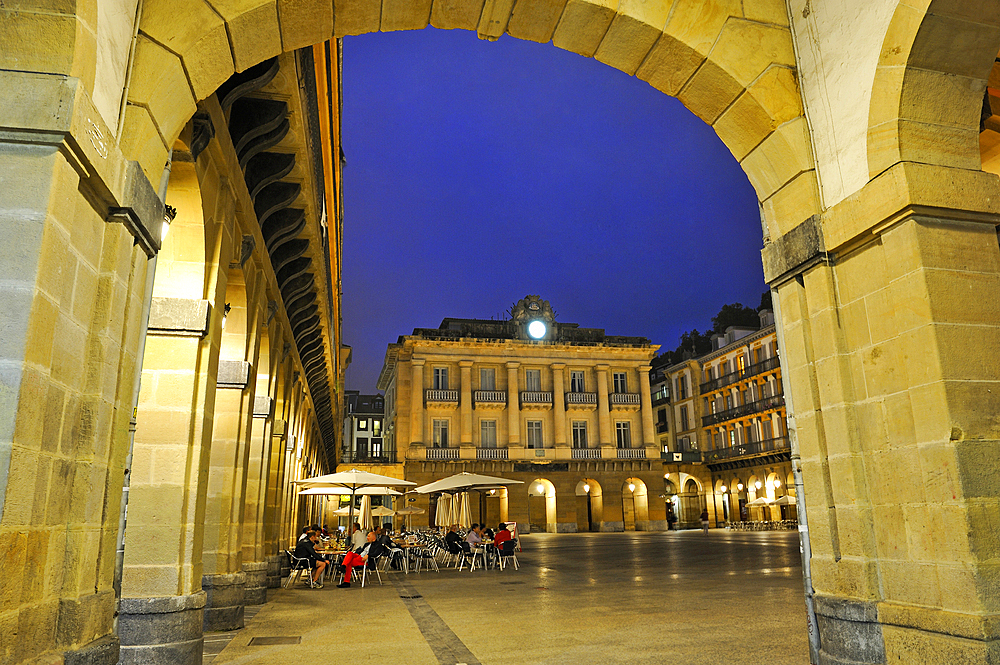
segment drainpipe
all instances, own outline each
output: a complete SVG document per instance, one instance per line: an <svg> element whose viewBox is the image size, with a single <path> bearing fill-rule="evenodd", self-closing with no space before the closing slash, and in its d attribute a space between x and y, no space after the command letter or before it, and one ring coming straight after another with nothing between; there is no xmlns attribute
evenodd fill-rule
<svg viewBox="0 0 1000 665"><path fill-rule="evenodd" d="M154 254L147 262L143 303L140 321L141 326L136 357L136 362L131 403L132 407L129 425L129 444L125 462L121 504L116 545L115 567L113 587L115 592L116 604L121 597L124 558L126 522L134 441L137 421L136 417L141 381L141 374L152 299L153 287L158 254ZM170 149L158 189L158 198L164 203L171 170L173 149ZM115 615L117 621L117 607Z"/></svg>
<svg viewBox="0 0 1000 665"><path fill-rule="evenodd" d="M804 582L805 598L810 655L810 663L815 664L819 663L819 654L821 643L814 606L814 591L811 575L811 550L800 456L798 445L791 391L785 388L786 417L791 454L791 462L796 494L798 525ZM781 323L780 304L776 289L771 289L772 307L775 317L775 326L779 349L785 349L783 329ZM787 382L789 375L781 354L779 354L779 363L782 375Z"/></svg>

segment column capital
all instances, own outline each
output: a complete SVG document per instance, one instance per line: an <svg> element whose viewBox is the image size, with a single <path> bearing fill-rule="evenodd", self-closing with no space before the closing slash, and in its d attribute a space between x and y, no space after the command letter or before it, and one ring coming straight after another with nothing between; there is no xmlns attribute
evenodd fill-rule
<svg viewBox="0 0 1000 665"><path fill-rule="evenodd" d="M414 366L418 367L422 367L425 363L425 359L419 358L412 358L410 362Z"/></svg>
<svg viewBox="0 0 1000 665"><path fill-rule="evenodd" d="M509 369L517 369L520 365L521 363L517 361L508 361L505 366Z"/></svg>
<svg viewBox="0 0 1000 665"><path fill-rule="evenodd" d="M462 368L471 368L473 364L473 360L460 360L458 365Z"/></svg>
<svg viewBox="0 0 1000 665"><path fill-rule="evenodd" d="M651 369L651 365L647 364L645 365L641 365L636 368L638 372L647 373L652 370Z"/></svg>
<svg viewBox="0 0 1000 665"><path fill-rule="evenodd" d="M608 371L610 369L610 365L608 364L597 364L596 366L595 364L595 369L599 371L604 372Z"/></svg>
<svg viewBox="0 0 1000 665"><path fill-rule="evenodd" d="M552 363L550 366L552 370L562 370L566 368L566 363L556 362L558 363Z"/></svg>

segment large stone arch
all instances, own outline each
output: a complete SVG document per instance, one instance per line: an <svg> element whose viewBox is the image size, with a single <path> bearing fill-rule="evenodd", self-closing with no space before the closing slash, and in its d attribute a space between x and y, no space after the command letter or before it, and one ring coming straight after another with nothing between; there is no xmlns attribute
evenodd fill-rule
<svg viewBox="0 0 1000 665"><path fill-rule="evenodd" d="M127 156L139 161L148 175L162 167L167 147L193 114L197 104L232 75L277 54L346 35L427 27L476 30L482 38L492 40L506 33L515 38L543 42L596 59L640 79L674 97L713 128L744 169L762 202L772 235L778 236L819 210L815 170L796 80L795 59L785 6L781 0L749 0L742 2L679 0L674 3L623 2L616 12L597 0L498 3L473 0L402 3L343 0L320 2L238 2L230 0L148 0L143 7L121 143Z"/></svg>
<svg viewBox="0 0 1000 665"><path fill-rule="evenodd" d="M1000 47L1000 0L971 3L954 0L925 0L917 3L899 2L886 32L873 84L867 137L869 176L873 179L898 162L912 162L979 171L981 167L979 126L987 80Z"/></svg>

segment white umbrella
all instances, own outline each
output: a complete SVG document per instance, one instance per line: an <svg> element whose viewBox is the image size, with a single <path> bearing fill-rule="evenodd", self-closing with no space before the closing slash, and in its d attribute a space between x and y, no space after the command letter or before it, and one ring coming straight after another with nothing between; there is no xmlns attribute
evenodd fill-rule
<svg viewBox="0 0 1000 665"><path fill-rule="evenodd" d="M790 495L785 495L774 501L772 505L796 505L797 502L795 497Z"/></svg>
<svg viewBox="0 0 1000 665"><path fill-rule="evenodd" d="M441 495L438 499L436 512L435 515L435 522L438 527L446 527L450 525L451 521L451 495Z"/></svg>
<svg viewBox="0 0 1000 665"><path fill-rule="evenodd" d="M416 488L415 491L421 493L447 492L465 490L476 488L492 488L515 484L523 484L523 481L463 472Z"/></svg>
<svg viewBox="0 0 1000 665"><path fill-rule="evenodd" d="M410 526L410 516L417 514L422 514L426 512L423 508L412 506L409 507L404 507L397 510L395 514L405 516L406 524L408 529Z"/></svg>
<svg viewBox="0 0 1000 665"><path fill-rule="evenodd" d="M333 511L332 510L332 514L339 516L349 516L351 513L351 506L346 506Z"/></svg>
<svg viewBox="0 0 1000 665"><path fill-rule="evenodd" d="M372 529L372 513L371 498L368 494L362 497L359 513L358 521L363 529L368 530Z"/></svg>
<svg viewBox="0 0 1000 665"><path fill-rule="evenodd" d="M295 481L294 484L302 485L308 488L320 487L335 488L342 488L346 491L340 493L353 495L357 493L359 489L370 487L377 487L381 488L390 486L415 485L415 483L397 478L353 469ZM353 521L353 499L350 504L349 523Z"/></svg>
<svg viewBox="0 0 1000 665"><path fill-rule="evenodd" d="M306 495L325 495L329 496L348 495L353 494L342 487L326 487L318 486L298 491L299 496ZM366 495L375 496L386 495L399 496L403 494L396 490L383 486L368 487L360 488L353 492L354 495Z"/></svg>
<svg viewBox="0 0 1000 665"><path fill-rule="evenodd" d="M463 527L469 527L472 523L469 496L468 492L462 492L456 496L459 503L458 515L456 522Z"/></svg>
<svg viewBox="0 0 1000 665"><path fill-rule="evenodd" d="M769 505L774 502L766 497L762 496L752 501L747 505L752 506L764 506Z"/></svg>
<svg viewBox="0 0 1000 665"><path fill-rule="evenodd" d="M374 517L384 517L391 516L397 513L391 509L384 506L377 506L371 510L371 515Z"/></svg>

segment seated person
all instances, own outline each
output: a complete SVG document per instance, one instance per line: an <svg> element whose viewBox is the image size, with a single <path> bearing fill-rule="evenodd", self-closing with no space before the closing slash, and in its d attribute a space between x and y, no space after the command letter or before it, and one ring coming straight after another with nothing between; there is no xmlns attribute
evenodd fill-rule
<svg viewBox="0 0 1000 665"><path fill-rule="evenodd" d="M377 542L387 549L393 545L392 540L390 535L392 526L391 523L385 523L376 531L377 535L376 543Z"/></svg>
<svg viewBox="0 0 1000 665"><path fill-rule="evenodd" d="M303 527L302 531L299 536L297 542L300 543L308 539L308 535L311 530L311 526L307 525Z"/></svg>
<svg viewBox="0 0 1000 665"><path fill-rule="evenodd" d="M473 523L466 537L466 542L469 547L477 547L482 543L483 539L480 532L480 525L477 523Z"/></svg>
<svg viewBox="0 0 1000 665"><path fill-rule="evenodd" d="M448 533L446 534L445 541L447 547L450 552L454 553L458 550L463 549L461 536L457 532L457 524L452 524L449 529Z"/></svg>
<svg viewBox="0 0 1000 665"><path fill-rule="evenodd" d="M361 565L367 565L369 558L376 558L386 553L386 551L380 544L376 542L376 533L373 531L367 534L365 544L346 554L342 563L345 569L344 581L340 584L337 584L338 588L349 588L351 585L351 578L353 567Z"/></svg>
<svg viewBox="0 0 1000 665"><path fill-rule="evenodd" d="M502 522L498 526L497 532L494 538L494 545L499 551L501 548L503 543L512 539L512 535L508 529L506 523Z"/></svg>
<svg viewBox="0 0 1000 665"><path fill-rule="evenodd" d="M311 575L315 588L322 588L319 580L328 563L326 560L321 558L315 551L315 546L318 539L317 532L310 530L307 535L307 538L298 542L294 554L296 558L307 559L310 561L312 570Z"/></svg>
<svg viewBox="0 0 1000 665"><path fill-rule="evenodd" d="M484 524L481 530L480 534L483 540L492 540L495 536L495 532Z"/></svg>
<svg viewBox="0 0 1000 665"><path fill-rule="evenodd" d="M366 533L358 522L354 522L351 533L351 547L356 549L357 548L363 546L366 541Z"/></svg>

